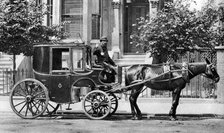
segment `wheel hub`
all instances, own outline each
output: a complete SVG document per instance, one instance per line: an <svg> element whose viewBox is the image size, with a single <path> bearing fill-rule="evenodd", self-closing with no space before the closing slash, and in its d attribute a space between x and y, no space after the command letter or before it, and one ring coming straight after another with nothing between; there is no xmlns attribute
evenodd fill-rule
<svg viewBox="0 0 224 133"><path fill-rule="evenodd" d="M98 108L100 104L99 102L95 101L93 104L94 109L95 108Z"/></svg>
<svg viewBox="0 0 224 133"><path fill-rule="evenodd" d="M26 98L26 102L31 102L33 99L34 98L30 95L27 95Z"/></svg>

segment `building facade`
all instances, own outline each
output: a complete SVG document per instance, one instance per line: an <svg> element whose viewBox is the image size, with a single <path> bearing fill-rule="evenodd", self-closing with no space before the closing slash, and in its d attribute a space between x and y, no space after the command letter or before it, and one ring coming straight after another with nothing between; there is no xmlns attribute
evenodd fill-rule
<svg viewBox="0 0 224 133"><path fill-rule="evenodd" d="M130 36L135 29L132 25L137 23L137 18L149 16L149 20L154 17L157 11L163 8L164 4L168 0L37 0L40 2L47 3L49 12L49 14L45 17L44 22L45 25L52 25L59 24L66 21L67 22L62 29L63 30L70 33L70 37L67 39L75 40L80 38L84 41L86 45L91 45L99 42L99 39L103 36L107 36L109 43L108 47L110 54L116 61L119 66L123 64L127 65L132 64L144 63L144 53L141 49L131 44ZM191 98L195 92L195 97L203 97L201 93L207 92L206 91L202 91L200 87L196 87L192 85L194 89L189 85L190 88L185 90L186 94L191 93ZM219 83L215 96L218 92L218 98L222 99L218 101L224 101L224 93L221 89L223 85ZM223 5L221 0L212 0L213 4L219 6ZM151 91L147 91L145 95L151 95ZM129 61L124 60L125 57L129 57ZM218 69L221 69L222 65L221 66L218 64ZM187 91L192 90L189 92ZM217 55L220 56L220 54Z"/></svg>
<svg viewBox="0 0 224 133"><path fill-rule="evenodd" d="M112 54L116 53L116 57L120 59L123 55L130 54L140 54L144 52L140 49L142 48L137 48L130 43L130 34L135 30L132 25L136 23L136 19L140 17L146 17L147 14L149 17L153 17L157 11L157 10L161 9L163 4L164 4L164 0L39 0L39 2L43 2L48 4L50 13L45 17L44 24L49 25L59 24L64 21L71 22L66 24L63 28L63 30L70 33L70 39L75 39L81 37L85 44L90 44L96 42L102 36L107 36L109 43L108 47Z"/></svg>

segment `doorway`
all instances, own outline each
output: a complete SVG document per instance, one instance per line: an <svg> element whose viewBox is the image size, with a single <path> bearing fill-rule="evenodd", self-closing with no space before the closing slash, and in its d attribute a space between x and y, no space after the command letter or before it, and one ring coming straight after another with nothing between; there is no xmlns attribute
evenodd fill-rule
<svg viewBox="0 0 224 133"><path fill-rule="evenodd" d="M141 47L137 47L131 43L130 35L134 32L136 31L136 27L132 27L134 26L132 25L137 23L137 19L141 17L146 17L148 15L149 11L149 4L148 0L131 0L130 2L126 2L130 0L126 0L125 4L124 13L124 54L143 54L144 52Z"/></svg>

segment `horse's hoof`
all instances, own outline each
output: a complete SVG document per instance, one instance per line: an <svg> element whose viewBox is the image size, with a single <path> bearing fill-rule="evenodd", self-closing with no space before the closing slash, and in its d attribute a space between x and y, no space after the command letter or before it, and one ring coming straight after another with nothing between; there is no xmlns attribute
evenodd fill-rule
<svg viewBox="0 0 224 133"><path fill-rule="evenodd" d="M143 118L140 116L136 117L138 116L134 116L130 119L135 120L141 120Z"/></svg>
<svg viewBox="0 0 224 133"><path fill-rule="evenodd" d="M142 118L142 116L137 116L137 120L141 120Z"/></svg>
<svg viewBox="0 0 224 133"><path fill-rule="evenodd" d="M170 117L171 122L172 121L174 121L179 120L175 117Z"/></svg>
<svg viewBox="0 0 224 133"><path fill-rule="evenodd" d="M138 118L136 116L132 116L131 120L136 120Z"/></svg>

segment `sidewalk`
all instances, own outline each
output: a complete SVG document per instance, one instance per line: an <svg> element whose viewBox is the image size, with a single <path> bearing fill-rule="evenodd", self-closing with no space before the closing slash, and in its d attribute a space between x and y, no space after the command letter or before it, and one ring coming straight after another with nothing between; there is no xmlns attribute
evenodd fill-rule
<svg viewBox="0 0 224 133"><path fill-rule="evenodd" d="M179 105L177 109L177 116L178 114L189 115L206 115L210 114L215 115L224 115L224 104L217 103L214 99L209 99L205 100L201 99L188 99L185 98L181 99ZM146 98L144 99L142 98L138 100L138 103L139 107L143 114L150 114L155 115L164 114L168 114L171 106L171 98L158 98L160 99L152 98ZM119 113L130 114L131 111L129 101L126 101L122 99L118 101L118 108L116 112L117 113ZM9 103L9 96L0 96L0 112L5 112L12 111L12 110ZM82 106L82 102L78 102L80 103L71 104L72 111L78 112L82 112L83 111ZM62 105L62 109L66 111L67 105Z"/></svg>

